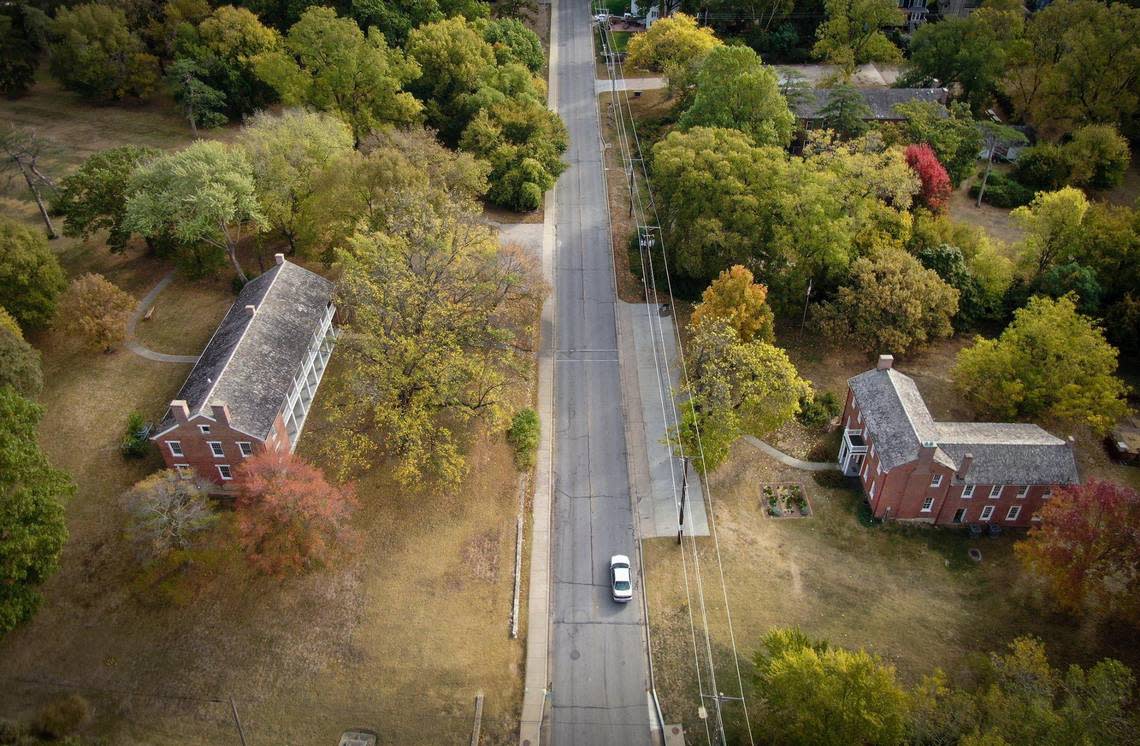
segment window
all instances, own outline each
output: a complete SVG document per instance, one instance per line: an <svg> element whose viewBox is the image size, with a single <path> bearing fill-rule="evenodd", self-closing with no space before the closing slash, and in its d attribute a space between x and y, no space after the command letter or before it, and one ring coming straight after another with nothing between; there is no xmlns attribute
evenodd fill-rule
<svg viewBox="0 0 1140 746"><path fill-rule="evenodd" d="M964 486L963 491L961 497L967 499L972 498L974 493L975 485L970 484Z"/></svg>
<svg viewBox="0 0 1140 746"><path fill-rule="evenodd" d="M188 477L192 475L191 467L187 464L176 464L175 467L180 477Z"/></svg>
<svg viewBox="0 0 1140 746"><path fill-rule="evenodd" d="M1019 488L1017 495L1018 498L1025 498L1029 491L1029 485L1024 485Z"/></svg>
<svg viewBox="0 0 1140 746"><path fill-rule="evenodd" d="M232 480L231 470L229 465L222 464L220 465L216 465L217 470L223 481L227 481Z"/></svg>
<svg viewBox="0 0 1140 746"><path fill-rule="evenodd" d="M202 424L198 426L201 433L204 434L209 434L211 431L210 425Z"/></svg>
<svg viewBox="0 0 1140 746"><path fill-rule="evenodd" d="M966 512L966 508L958 508L955 513L953 517L953 523L957 524L961 524L965 519Z"/></svg>
<svg viewBox="0 0 1140 746"><path fill-rule="evenodd" d="M991 517L993 513L993 506L989 505L983 507L980 518L980 520L984 521L988 521Z"/></svg>
<svg viewBox="0 0 1140 746"><path fill-rule="evenodd" d="M990 491L989 498L992 499L999 499L1004 488L1004 485L993 485Z"/></svg>
<svg viewBox="0 0 1140 746"><path fill-rule="evenodd" d="M222 444L220 441L208 441L208 444L214 457L219 458L224 457L224 452Z"/></svg>
<svg viewBox="0 0 1140 746"><path fill-rule="evenodd" d="M174 440L166 441L172 455L176 457L180 457L184 456L184 454L180 441Z"/></svg>
<svg viewBox="0 0 1140 746"><path fill-rule="evenodd" d="M934 497L927 497L924 501L922 507L921 512L931 512L933 505L934 501Z"/></svg>
<svg viewBox="0 0 1140 746"><path fill-rule="evenodd" d="M877 461L876 464L876 474L882 474L881 464L882 463Z"/></svg>
<svg viewBox="0 0 1140 746"><path fill-rule="evenodd" d="M1016 520L1019 516L1021 508L1020 505L1010 506L1006 519L1007 520Z"/></svg>
<svg viewBox="0 0 1140 746"><path fill-rule="evenodd" d="M239 441L237 444L239 448L240 452L243 457L247 457L252 455L252 447L250 442Z"/></svg>
<svg viewBox="0 0 1140 746"><path fill-rule="evenodd" d="M936 474L932 476L930 485L933 489L941 486L942 480L942 474Z"/></svg>
<svg viewBox="0 0 1140 746"><path fill-rule="evenodd" d="M1045 500L1050 499L1052 495L1052 491L1051 489L1047 489L1043 492L1042 497L1042 499Z"/></svg>

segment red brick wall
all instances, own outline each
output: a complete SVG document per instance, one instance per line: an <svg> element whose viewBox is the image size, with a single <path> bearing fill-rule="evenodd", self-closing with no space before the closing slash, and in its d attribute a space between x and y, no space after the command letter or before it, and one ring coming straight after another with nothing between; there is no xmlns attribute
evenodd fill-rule
<svg viewBox="0 0 1140 746"><path fill-rule="evenodd" d="M216 465L230 465L231 475L236 475L237 468L244 461L237 442L250 442L253 454L261 452L265 447L264 443L256 438L231 428L224 422L200 415L178 425L155 439L168 468L175 468L179 464L189 465L200 478L214 482L220 486L227 487L233 484L222 479ZM223 457L214 457L208 441L219 441L222 447ZM179 457L173 456L169 444L172 440L181 444L183 456ZM202 434L199 425L207 425L211 428L209 434Z"/></svg>

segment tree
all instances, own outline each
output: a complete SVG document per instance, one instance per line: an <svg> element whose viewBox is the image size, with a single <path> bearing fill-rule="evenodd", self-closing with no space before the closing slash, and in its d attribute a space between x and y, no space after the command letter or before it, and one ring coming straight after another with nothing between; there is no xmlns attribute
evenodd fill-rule
<svg viewBox="0 0 1140 746"><path fill-rule="evenodd" d="M42 329L49 325L55 313L56 299L66 286L65 274L42 235L9 218L0 217L0 305L19 322L24 329Z"/></svg>
<svg viewBox="0 0 1140 746"><path fill-rule="evenodd" d="M178 45L188 37L194 37L197 26L211 14L211 8L207 0L168 0L163 4L161 15L149 17L146 22L144 34L151 48L155 50L162 60L175 60Z"/></svg>
<svg viewBox="0 0 1140 746"><path fill-rule="evenodd" d="M198 126L209 128L223 126L228 120L224 112L226 106L226 97L223 92L212 87L206 82L207 72L203 66L193 59L186 57L179 57L168 68L167 81L175 101L180 105L191 128L194 138L198 138Z"/></svg>
<svg viewBox="0 0 1140 746"><path fill-rule="evenodd" d="M410 33L407 46L408 55L419 67L422 74L411 83L410 88L425 104L427 124L438 129L445 143L455 144L474 113L464 104L465 98L479 89L489 69L496 65L495 51L475 26L461 17L454 17L420 27Z"/></svg>
<svg viewBox="0 0 1140 746"><path fill-rule="evenodd" d="M868 353L889 351L903 354L936 339L951 336L953 329L950 321L958 311L959 292L942 280L935 272L925 268L914 257L899 249L885 247L870 256L857 259L852 265L849 284L840 288L834 300L819 305L815 310L815 322L823 334L834 342L849 341Z"/></svg>
<svg viewBox="0 0 1140 746"><path fill-rule="evenodd" d="M908 165L915 171L921 182L920 201L933 212L942 213L948 209L952 188L948 174L929 145L909 145L905 152Z"/></svg>
<svg viewBox="0 0 1140 746"><path fill-rule="evenodd" d="M307 106L339 116L351 127L358 143L368 133L385 124L409 124L418 120L422 105L401 88L419 75L419 67L399 51L388 47L382 34L372 27L366 36L352 20L339 18L332 8L311 7L288 32L283 50L259 54L254 61L257 75L276 90L283 103L289 106Z"/></svg>
<svg viewBox="0 0 1140 746"><path fill-rule="evenodd" d="M352 130L341 121L329 115L301 110L287 110L278 115L260 113L247 121L237 141L246 152L251 165L256 196L268 224L288 240L291 254L298 250L298 242L305 228L304 222L312 218L312 203L323 174L333 163L347 155L353 148Z"/></svg>
<svg viewBox="0 0 1140 746"><path fill-rule="evenodd" d="M814 56L831 64L839 65L847 76L854 72L856 66L870 62L899 62L902 58L901 52L882 32L882 28L902 25L903 17L896 3L891 0L825 0L826 20L816 29L817 41L812 50Z"/></svg>
<svg viewBox="0 0 1140 746"><path fill-rule="evenodd" d="M910 68L903 80L907 85L932 85L936 79L940 85L949 87L955 84L961 87L962 95L975 113L981 114L989 103L1005 70L1006 46L997 29L982 18L973 15L963 18L946 18L939 22L922 24L913 34L910 46Z"/></svg>
<svg viewBox="0 0 1140 746"><path fill-rule="evenodd" d="M873 115L870 108L860 91L851 85L841 84L829 90L827 103L820 111L821 126L834 131L843 138L856 138L866 133L871 128L867 120Z"/></svg>
<svg viewBox="0 0 1140 746"><path fill-rule="evenodd" d="M1011 216L1025 231L1021 260L1030 278L1037 279L1060 258L1075 250L1081 243L1081 226L1089 207L1089 202L1082 192L1072 187L1067 187L1055 192L1039 192L1031 203L1012 211Z"/></svg>
<svg viewBox="0 0 1140 746"><path fill-rule="evenodd" d="M766 302L767 294L766 286L754 282L753 274L742 265L735 265L721 273L703 293L701 301L692 311L690 323L695 327L699 326L702 319L725 319L743 342L750 342L754 339L765 342L774 342L774 314Z"/></svg>
<svg viewBox="0 0 1140 746"><path fill-rule="evenodd" d="M1027 570L1041 579L1061 606L1077 614L1124 618L1133 623L1140 622L1140 579L1132 569L1140 565L1140 495L1128 487L1093 479L1083 485L1070 485L1057 490L1038 512L1039 522L1032 527L1026 539L1015 544L1015 552Z"/></svg>
<svg viewBox="0 0 1140 746"><path fill-rule="evenodd" d="M375 26L383 33L388 44L393 47L402 47L406 41L410 31L419 26L441 20L445 17L437 0L351 0L349 13L363 30Z"/></svg>
<svg viewBox="0 0 1140 746"><path fill-rule="evenodd" d="M695 467L702 473L713 471L722 463L732 442L745 433L763 437L795 417L800 412L800 401L811 396L811 385L799 377L785 351L757 338L744 342L726 317L706 316L689 327L690 342L687 357L689 379L684 391L690 398L679 435L686 454L693 458Z"/></svg>
<svg viewBox="0 0 1140 746"><path fill-rule="evenodd" d="M159 72L158 59L146 52L144 42L128 25L124 11L107 5L89 3L58 9L53 28L54 42L51 49L51 70L64 86L90 98L114 101L127 97L146 98L152 93L158 81Z"/></svg>
<svg viewBox="0 0 1140 746"><path fill-rule="evenodd" d="M67 537L62 501L73 493L74 487L67 474L52 467L40 449L37 440L37 426L42 414L41 409L8 387L0 385L0 524L5 528L0 533L0 633L6 633L33 614L40 600L37 588L57 570L59 557Z"/></svg>
<svg viewBox="0 0 1140 746"><path fill-rule="evenodd" d="M671 91L684 97L684 90L687 86L693 71L709 51L722 44L711 29L700 26L692 16L678 12L658 20L644 33L634 35L629 43L627 61L632 66L654 72L663 73L668 77Z"/></svg>
<svg viewBox="0 0 1140 746"><path fill-rule="evenodd" d="M127 332L127 322L136 305L135 299L99 274L88 273L73 280L61 300L59 311L59 324L63 330L80 338L91 348L110 352L125 340Z"/></svg>
<svg viewBox="0 0 1140 746"><path fill-rule="evenodd" d="M1078 242L1070 256L1081 264L1094 269L1107 302L1114 302L1140 286L1140 211L1128 207L1116 206L1101 202L1093 202L1089 206L1077 232Z"/></svg>
<svg viewBox="0 0 1140 746"><path fill-rule="evenodd" d="M1086 315L1099 314L1103 292L1094 270L1076 262L1069 262L1062 265L1054 265L1039 278L1037 289L1043 294L1053 298L1058 298L1072 293L1077 304L1077 311Z"/></svg>
<svg viewBox="0 0 1140 746"><path fill-rule="evenodd" d="M955 103L950 106L950 117L945 117L943 107L937 103L916 101L896 105L895 110L906 118L902 127L905 142L930 145L950 177L952 185L956 187L973 174L977 157L983 146L982 135L965 104Z"/></svg>
<svg viewBox="0 0 1140 746"><path fill-rule="evenodd" d="M720 46L712 49L700 64L695 75L696 93L692 103L678 121L682 130L697 126L736 128L748 134L756 145L774 145L785 147L791 142L795 119L780 91L778 79L772 68L763 65L759 56L751 48L740 46Z"/></svg>
<svg viewBox="0 0 1140 746"><path fill-rule="evenodd" d="M173 552L192 548L200 534L216 522L217 516L212 510L207 493L192 479L184 477L171 468L154 473L136 484L126 493L124 500L130 519L129 532L139 549L141 556L147 560L159 559Z"/></svg>
<svg viewBox="0 0 1140 746"><path fill-rule="evenodd" d="M1098 433L1106 433L1128 410L1125 400L1126 387L1115 375L1118 353L1105 339L1102 331L1089 319L1077 313L1075 302L1070 296L1055 300L1033 296L1026 306L1015 312L1013 321L996 340L977 339L974 345L959 352L953 374L956 385L965 397L982 413L1003 419L1045 417L1085 424Z"/></svg>
<svg viewBox="0 0 1140 746"><path fill-rule="evenodd" d="M979 188L976 206L980 207L983 199L986 187L992 168L993 161L998 147L1024 144L1027 140L1025 136L1016 129L990 121L983 121L979 123L987 157L987 161L982 181Z"/></svg>
<svg viewBox="0 0 1140 746"><path fill-rule="evenodd" d="M64 235L89 239L95 232L108 230L107 244L113 252L124 251L131 232L124 227L128 185L134 170L144 163L158 156L162 152L151 147L129 145L102 150L88 157L76 171L61 180L60 187L53 205L54 211L65 218Z"/></svg>
<svg viewBox="0 0 1140 746"><path fill-rule="evenodd" d="M499 65L518 63L523 65L534 74L540 72L545 64L545 56L541 41L538 36L521 21L515 18L502 18L483 23L483 39L493 47L496 60Z"/></svg>
<svg viewBox="0 0 1140 746"><path fill-rule="evenodd" d="M266 219L257 200L252 167L243 151L214 141L199 141L183 149L156 158L137 168L130 180L124 228L148 237L171 235L183 243L203 243L225 252L242 282L247 279L237 257L237 249L245 224L256 230L266 227Z"/></svg>
<svg viewBox="0 0 1140 746"><path fill-rule="evenodd" d="M15 319L0 306L0 388L10 387L19 395L31 399L37 397L42 389L41 359L38 351L25 341L20 328Z"/></svg>
<svg viewBox="0 0 1140 746"><path fill-rule="evenodd" d="M908 699L897 679L894 667L863 650L851 651L809 641L801 634L788 634L783 630L774 630L766 635L756 658L755 683L766 697L765 722L776 743L815 744L897 743L903 740L909 714Z"/></svg>
<svg viewBox="0 0 1140 746"><path fill-rule="evenodd" d="M43 187L53 188L54 184L39 168L39 159L47 149L47 143L34 131L27 131L5 124L0 124L0 171L17 170L23 178L36 203L40 215L45 224L49 238L54 239L58 236L44 201L41 191Z"/></svg>
<svg viewBox="0 0 1140 746"><path fill-rule="evenodd" d="M1074 185L1098 189L1111 189L1122 182L1130 162L1130 151L1128 142L1118 131L1114 124L1101 125L1087 125L1078 129L1065 147L1069 161L1072 165L1071 179Z"/></svg>
<svg viewBox="0 0 1140 746"><path fill-rule="evenodd" d="M357 541L356 533L348 526L357 502L352 484L338 485L330 484L321 470L290 454L266 450L245 460L236 472L238 496L235 504L240 541L250 563L261 572L276 575L298 572L322 565L339 552L347 552Z"/></svg>
<svg viewBox="0 0 1140 746"><path fill-rule="evenodd" d="M51 23L50 19L39 9L25 3L9 3L0 8L0 92L7 97L13 98L25 95L33 83L43 52L47 46L48 29Z"/></svg>

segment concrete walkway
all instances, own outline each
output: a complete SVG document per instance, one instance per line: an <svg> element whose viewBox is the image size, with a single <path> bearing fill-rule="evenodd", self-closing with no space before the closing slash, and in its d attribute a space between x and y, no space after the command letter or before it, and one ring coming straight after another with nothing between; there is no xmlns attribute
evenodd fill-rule
<svg viewBox="0 0 1140 746"><path fill-rule="evenodd" d="M616 89L620 91L637 91L665 89L669 82L663 77L647 77L641 78L631 77L615 81ZM609 79L596 79L595 86L596 93L600 94L609 93L614 89Z"/></svg>
<svg viewBox="0 0 1140 746"><path fill-rule="evenodd" d="M126 347L132 352L146 359L158 362L186 364L192 364L197 362L199 356L174 355L156 352L147 348L137 341L135 334L137 325L158 296L175 279L175 271L171 270L160 281L140 302L128 321Z"/></svg>
<svg viewBox="0 0 1140 746"><path fill-rule="evenodd" d="M801 470L820 472L826 471L839 470L839 464L828 462L808 462L797 459L782 452L765 442L750 435L744 435L743 439L766 454L786 465Z"/></svg>

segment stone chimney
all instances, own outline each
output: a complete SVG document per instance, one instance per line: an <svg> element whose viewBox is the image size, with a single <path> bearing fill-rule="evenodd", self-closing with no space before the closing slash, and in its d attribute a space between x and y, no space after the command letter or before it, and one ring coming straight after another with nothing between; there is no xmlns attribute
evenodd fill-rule
<svg viewBox="0 0 1140 746"><path fill-rule="evenodd" d="M932 441L925 441L920 446L918 452L918 462L926 464L932 463L937 445Z"/></svg>
<svg viewBox="0 0 1140 746"><path fill-rule="evenodd" d="M974 460L974 455L971 453L965 453L963 456L957 475L959 480L964 480L967 475L968 474Z"/></svg>
<svg viewBox="0 0 1140 746"><path fill-rule="evenodd" d="M224 403L215 403L211 404L211 409L214 420L220 425L224 425L228 427L230 418L227 404L223 402Z"/></svg>
<svg viewBox="0 0 1140 746"><path fill-rule="evenodd" d="M189 410L187 401L183 400L171 400L170 405L171 413L177 423L182 424L188 422L189 416Z"/></svg>
<svg viewBox="0 0 1140 746"><path fill-rule="evenodd" d="M285 255L282 253L277 253L273 256L277 265L282 265L285 261Z"/></svg>
<svg viewBox="0 0 1140 746"><path fill-rule="evenodd" d="M892 369L894 360L893 355L887 354L883 354L878 357L877 370L882 371Z"/></svg>

